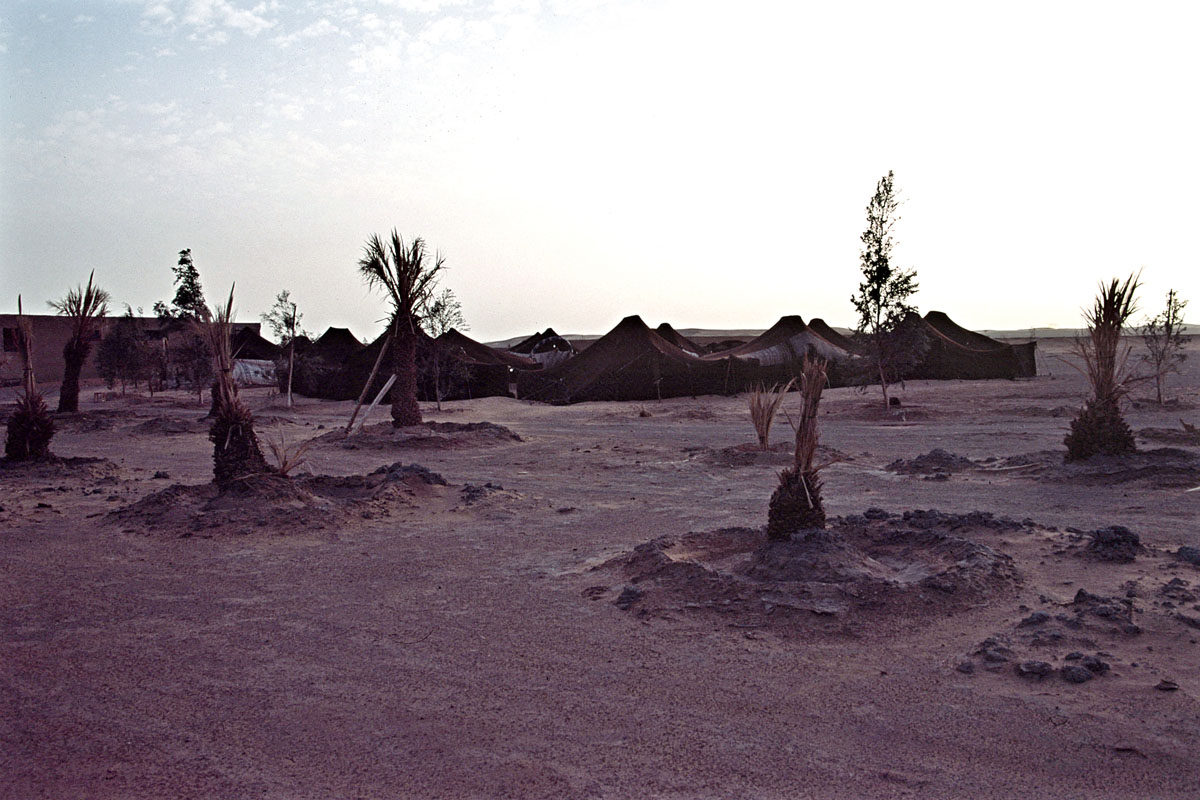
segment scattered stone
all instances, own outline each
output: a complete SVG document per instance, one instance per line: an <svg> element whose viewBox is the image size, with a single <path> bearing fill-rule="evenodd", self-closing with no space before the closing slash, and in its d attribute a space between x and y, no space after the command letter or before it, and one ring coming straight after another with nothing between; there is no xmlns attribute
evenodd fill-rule
<svg viewBox="0 0 1200 800"><path fill-rule="evenodd" d="M1180 546L1174 555L1179 559L1200 567L1200 547L1188 546Z"/></svg>
<svg viewBox="0 0 1200 800"><path fill-rule="evenodd" d="M627 610L638 600L643 596L643 591L633 586L626 586L618 598L614 601L614 605L621 610Z"/></svg>
<svg viewBox="0 0 1200 800"><path fill-rule="evenodd" d="M948 473L972 469L978 465L969 459L947 452L939 447L927 453L912 459L897 459L886 466L887 470L900 474L947 475L940 480L948 479Z"/></svg>
<svg viewBox="0 0 1200 800"><path fill-rule="evenodd" d="M1115 562L1132 562L1143 548L1140 544L1140 536L1124 526L1115 525L1090 532L1092 540L1087 549L1088 554L1097 559Z"/></svg>
<svg viewBox="0 0 1200 800"><path fill-rule="evenodd" d="M980 655L985 661L993 663L1000 663L1007 662L1013 654L1013 651L1003 642L993 637L989 637L983 641L975 652L976 655Z"/></svg>
<svg viewBox="0 0 1200 800"><path fill-rule="evenodd" d="M1020 621L1018 624L1019 627L1024 627L1040 625L1050 620L1051 616L1047 612L1041 611L1036 611Z"/></svg>
<svg viewBox="0 0 1200 800"><path fill-rule="evenodd" d="M371 472L372 475L384 474L387 481L402 482L413 480L428 485L439 485L444 486L448 485L445 479L439 474L430 470L419 464L404 465L399 461L387 466L382 466Z"/></svg>
<svg viewBox="0 0 1200 800"><path fill-rule="evenodd" d="M488 495L496 491L502 491L503 487L497 483L489 481L481 486L477 486L469 483L463 486L461 490L461 494L465 503L469 505L482 499Z"/></svg>
<svg viewBox="0 0 1200 800"><path fill-rule="evenodd" d="M1069 665L1063 667L1060 672L1062 679L1069 683L1083 683L1091 680L1094 676L1092 671L1084 667L1076 665Z"/></svg>
<svg viewBox="0 0 1200 800"><path fill-rule="evenodd" d="M1197 598L1195 594L1189 590L1190 583L1180 578L1176 577L1160 588L1160 594L1177 602L1184 603L1195 602Z"/></svg>
<svg viewBox="0 0 1200 800"><path fill-rule="evenodd" d="M887 520L891 515L886 511L876 507L870 507L863 513L863 517L868 520Z"/></svg>
<svg viewBox="0 0 1200 800"><path fill-rule="evenodd" d="M1042 661L1031 660L1020 663L1016 668L1017 675L1027 678L1042 678L1050 675L1053 671L1053 667L1050 663Z"/></svg>

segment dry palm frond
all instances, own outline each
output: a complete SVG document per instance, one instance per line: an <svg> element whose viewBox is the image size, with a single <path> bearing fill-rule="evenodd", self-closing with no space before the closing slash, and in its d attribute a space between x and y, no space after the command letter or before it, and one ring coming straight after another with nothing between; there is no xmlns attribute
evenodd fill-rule
<svg viewBox="0 0 1200 800"><path fill-rule="evenodd" d="M1140 273L1127 277L1124 282L1114 278L1106 285L1102 284L1091 309L1083 311L1088 330L1087 338L1075 339L1074 350L1084 363L1082 371L1088 379L1093 391L1093 398L1100 402L1117 401L1126 394L1132 381L1128 368L1131 347L1121 347L1121 339L1125 326L1136 310L1135 293L1140 284Z"/></svg>
<svg viewBox="0 0 1200 800"><path fill-rule="evenodd" d="M760 449L769 450L769 433L774 419L787 393L796 384L796 379L792 378L782 389L778 383L767 388L761 383L749 391L748 398L749 412L757 436Z"/></svg>
<svg viewBox="0 0 1200 800"><path fill-rule="evenodd" d="M795 429L795 441L794 468L803 473L814 472L814 462L818 441L817 418L819 402L827 382L826 362L822 359L813 359L807 356L804 361L800 391L802 404L799 422Z"/></svg>
<svg viewBox="0 0 1200 800"><path fill-rule="evenodd" d="M315 444L315 439L310 439L293 446L289 444L281 425L276 427L274 436L265 436L264 440L276 463L277 470L280 475L287 476L296 469L307 464L307 452Z"/></svg>
<svg viewBox="0 0 1200 800"><path fill-rule="evenodd" d="M1079 414L1072 420L1070 431L1064 439L1067 449L1067 461L1077 461L1100 453L1119 455L1133 452L1136 448L1133 433L1120 412L1120 402L1136 380L1128 371L1128 361L1131 348L1121 346L1121 337L1126 324L1136 310L1134 296L1139 284L1139 274L1133 274L1123 281L1114 278L1107 285L1103 283L1091 309L1083 311L1089 334L1075 341L1074 350L1083 363L1082 371L1092 387L1092 394Z"/></svg>
<svg viewBox="0 0 1200 800"><path fill-rule="evenodd" d="M817 417L820 398L827 382L826 361L805 356L800 383L801 407L799 421L794 424L795 436L795 452L792 466L779 474L779 484L772 496L769 505L767 534L770 539L788 539L792 534L803 530L822 529L825 525L825 513L821 496L820 466L814 464L818 441Z"/></svg>
<svg viewBox="0 0 1200 800"><path fill-rule="evenodd" d="M99 327L98 320L107 314L109 293L94 284L94 272L89 275L87 286L71 289L63 300L50 301L49 305L63 315L68 317L71 323L71 332L63 350L65 366L60 392L58 412L78 412L81 372L90 352Z"/></svg>
<svg viewBox="0 0 1200 800"><path fill-rule="evenodd" d="M224 306L218 306L215 313L204 304L199 307L195 328L208 344L212 355L215 377L214 389L216 393L215 404L232 404L236 397L236 391L234 379L234 361L231 347L232 329L232 306L235 287L231 286L229 298Z"/></svg>
<svg viewBox="0 0 1200 800"><path fill-rule="evenodd" d="M253 414L237 397L233 373L233 360L231 346L233 291L232 286L228 301L214 313L203 304L198 309L199 320L195 323L201 336L205 338L212 354L215 377L214 387L213 423L208 436L214 445L214 479L222 491L244 484L249 478L274 472L264 460L253 426Z"/></svg>
<svg viewBox="0 0 1200 800"><path fill-rule="evenodd" d="M86 287L78 287L68 291L66 297L61 300L47 302L51 307L57 310L59 314L70 318L72 322L72 339L79 342L89 342L96 326L96 321L108 314L108 303L111 298L110 293L93 283L94 271L90 275Z"/></svg>
<svg viewBox="0 0 1200 800"><path fill-rule="evenodd" d="M49 455L49 443L55 431L54 422L41 393L37 390L33 367L33 332L31 322L23 313L22 300L18 296L17 340L18 349L23 362L23 392L17 401L15 409L8 419L5 441L5 457L14 461L43 458Z"/></svg>
<svg viewBox="0 0 1200 800"><path fill-rule="evenodd" d="M18 300L17 340L18 349L23 365L23 387L25 395L29 397L37 393L32 359L34 338L31 321L23 314L21 297L19 295Z"/></svg>

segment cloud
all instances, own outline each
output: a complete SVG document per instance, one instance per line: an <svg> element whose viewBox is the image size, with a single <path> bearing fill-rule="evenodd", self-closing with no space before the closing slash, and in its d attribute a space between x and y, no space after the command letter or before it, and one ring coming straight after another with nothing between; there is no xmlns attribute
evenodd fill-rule
<svg viewBox="0 0 1200 800"><path fill-rule="evenodd" d="M345 33L327 18L321 18L302 29L289 34L274 37L272 41L284 48L303 40L312 39L328 35Z"/></svg>
<svg viewBox="0 0 1200 800"><path fill-rule="evenodd" d="M228 31L232 30L253 37L275 26L277 22L269 17L269 13L277 9L278 3L260 2L252 6L242 6L228 0L186 0L177 13L177 4L167 0L147 0L141 12L143 24L155 29L169 28L178 25L193 29L192 39L220 43L228 41Z"/></svg>

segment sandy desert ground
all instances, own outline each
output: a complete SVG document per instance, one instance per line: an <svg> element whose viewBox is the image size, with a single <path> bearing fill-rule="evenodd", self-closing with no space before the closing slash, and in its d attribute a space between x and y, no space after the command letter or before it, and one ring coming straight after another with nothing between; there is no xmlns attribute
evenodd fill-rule
<svg viewBox="0 0 1200 800"><path fill-rule="evenodd" d="M1170 406L1138 401L1127 412L1143 455L1076 466L1062 465L1062 436L1086 389L1065 358L1066 340L1046 341L1039 352L1041 377L1027 381L909 382L897 411L883 411L876 391L827 390L821 420L830 534L812 541L768 548L760 531L791 432L782 417L772 432L777 451L756 453L744 396L552 407L496 398L424 407L434 426L393 432L381 410L357 439L339 436L352 404L304 400L293 410L265 390L245 391L263 434L315 442L301 492L232 500L213 496L204 409L183 393L85 402L82 413L60 419L53 464L0 468L0 796L8 798L1200 798L1200 557L1200 474L1200 440L1180 423L1200 424L1200 341L1170 388Z"/></svg>

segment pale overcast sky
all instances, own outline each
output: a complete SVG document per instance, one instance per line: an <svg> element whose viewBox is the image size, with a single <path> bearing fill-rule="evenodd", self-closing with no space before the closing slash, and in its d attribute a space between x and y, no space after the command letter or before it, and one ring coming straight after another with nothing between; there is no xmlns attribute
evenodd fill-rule
<svg viewBox="0 0 1200 800"><path fill-rule="evenodd" d="M601 333L629 313L680 327L763 328L789 312L850 326L864 210L878 179L890 169L903 196L895 261L918 270L920 310L939 309L971 328L1075 327L1099 280L1144 268L1143 309L1155 311L1173 286L1200 312L1200 110L1200 3L629 2L593 0L398 0L370 2L187 0L5 2L0 19L0 311L15 311L17 292L39 312L92 270L118 302L146 307L173 295L171 268L180 249L190 248L212 301L236 281L239 318L255 320L281 288L290 288L311 331L344 324L363 337L375 336L387 305L358 279L355 264L368 235L395 227L442 252L474 337L493 341L552 326L561 332Z"/></svg>

